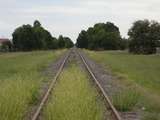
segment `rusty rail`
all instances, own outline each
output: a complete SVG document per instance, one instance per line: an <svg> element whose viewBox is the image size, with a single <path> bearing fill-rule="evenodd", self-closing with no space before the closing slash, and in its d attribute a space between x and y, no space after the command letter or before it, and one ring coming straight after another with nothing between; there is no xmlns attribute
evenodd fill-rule
<svg viewBox="0 0 160 120"><path fill-rule="evenodd" d="M67 60L71 52L71 50L70 50L65 57L59 68L57 73L56 74L54 78L49 86L48 90L47 91L41 101L37 109L36 110L36 111L32 117L31 120L37 120L42 110L42 109L44 106L53 88L55 83L57 80L62 71Z"/></svg>
<svg viewBox="0 0 160 120"><path fill-rule="evenodd" d="M113 113L114 117L115 115L116 120L122 120L121 116L120 115L114 106L106 93L101 85L97 79L95 75L92 71L88 64L87 63L85 59L80 53L78 50L75 50L80 57L84 64L86 68L95 82L98 87L102 93L102 94L107 102L110 108Z"/></svg>
<svg viewBox="0 0 160 120"><path fill-rule="evenodd" d="M66 62L69 57L69 56L73 49L71 49L67 54L60 66L57 73L56 74L54 78L49 86L48 90L47 91L41 101L35 112L32 117L31 120L38 120L40 114L46 102L47 101L50 94L54 86L54 85L56 82L63 69ZM102 93L102 94L107 102L112 111L114 116L115 116L116 120L122 120L122 119L119 114L118 112L113 105L108 96L98 81L96 77L87 63L85 59L80 53L78 50L75 50L76 52L80 57L86 68L95 82L98 87ZM76 49L75 47L74 49Z"/></svg>

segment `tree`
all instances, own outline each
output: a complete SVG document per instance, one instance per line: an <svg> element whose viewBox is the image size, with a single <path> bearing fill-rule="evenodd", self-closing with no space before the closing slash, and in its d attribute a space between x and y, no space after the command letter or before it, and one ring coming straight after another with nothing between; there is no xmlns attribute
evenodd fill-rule
<svg viewBox="0 0 160 120"><path fill-rule="evenodd" d="M77 39L77 47L82 48L87 48L88 46L87 32L84 30L82 30Z"/></svg>
<svg viewBox="0 0 160 120"><path fill-rule="evenodd" d="M160 47L160 40L158 40L157 43L157 47Z"/></svg>
<svg viewBox="0 0 160 120"><path fill-rule="evenodd" d="M58 49L58 42L57 38L53 37L52 36L52 40L51 49Z"/></svg>
<svg viewBox="0 0 160 120"><path fill-rule="evenodd" d="M36 20L34 23L33 27L36 39L37 44L37 48L40 49L54 49L57 47L53 44L57 44L55 42L55 39L52 38L52 36L49 31L45 30L41 25L39 21Z"/></svg>
<svg viewBox="0 0 160 120"><path fill-rule="evenodd" d="M119 47L120 45L120 50L123 50L128 49L129 43L131 41L127 40L129 39L123 38L120 40Z"/></svg>
<svg viewBox="0 0 160 120"><path fill-rule="evenodd" d="M35 26L33 27L34 33L36 44L35 49L42 49L46 48L45 37L46 37L44 31L45 30L41 27L39 26Z"/></svg>
<svg viewBox="0 0 160 120"><path fill-rule="evenodd" d="M74 44L69 37L64 37L65 44L65 48L70 48L74 46Z"/></svg>
<svg viewBox="0 0 160 120"><path fill-rule="evenodd" d="M12 35L13 35L13 41L14 47L18 50L26 51L33 50L49 49L53 49L57 48L57 39L52 37L52 36L49 31L48 31L41 26L40 22L36 20L33 25L33 27L30 25L24 25L19 27L14 31Z"/></svg>
<svg viewBox="0 0 160 120"><path fill-rule="evenodd" d="M37 20L35 20L33 24L33 27L41 27L41 23Z"/></svg>
<svg viewBox="0 0 160 120"><path fill-rule="evenodd" d="M36 47L36 43L33 28L32 30L32 26L28 25L23 25L23 26L18 28L14 31L12 35L13 37L13 43L15 48L19 50L25 51L32 50Z"/></svg>
<svg viewBox="0 0 160 120"><path fill-rule="evenodd" d="M12 51L12 46L13 48L11 41L6 41L1 44L3 45L0 45L0 51L6 52L11 51Z"/></svg>
<svg viewBox="0 0 160 120"><path fill-rule="evenodd" d="M120 43L121 38L119 30L119 28L112 23L110 22L106 22L108 23L98 23L93 26L95 27L91 27L86 31L81 31L81 32L78 37L77 39L77 43L76 43L78 47L82 48L86 48L96 50L100 49L111 50L115 50L120 49L119 43Z"/></svg>
<svg viewBox="0 0 160 120"><path fill-rule="evenodd" d="M25 25L21 26L16 29L15 30L12 35L13 36L13 40L14 48L17 50L24 51L37 50L41 50L46 49L44 50L51 49L64 48L68 48L73 47L74 44L73 43L69 37L63 37L61 34L58 39L58 40L54 37L52 37L51 33L44 28L43 28L41 24L37 19L33 24L33 26L29 25Z"/></svg>
<svg viewBox="0 0 160 120"><path fill-rule="evenodd" d="M56 38L53 38L52 36L48 31L44 30L44 35L45 33L44 37L45 36L44 40L45 42L46 49L56 49L57 47L56 48L57 45Z"/></svg>
<svg viewBox="0 0 160 120"><path fill-rule="evenodd" d="M146 20L139 20L135 22L134 22L132 27L130 29L128 33L130 41L129 47L129 51L132 53L141 54L151 54L156 53L157 42L160 38L160 24L158 22Z"/></svg>
<svg viewBox="0 0 160 120"><path fill-rule="evenodd" d="M58 39L58 47L61 48L70 48L74 46L74 45L70 38L68 37L63 37L61 34Z"/></svg>
<svg viewBox="0 0 160 120"><path fill-rule="evenodd" d="M61 48L65 48L65 43L64 39L62 35L60 35L58 39L58 47Z"/></svg>

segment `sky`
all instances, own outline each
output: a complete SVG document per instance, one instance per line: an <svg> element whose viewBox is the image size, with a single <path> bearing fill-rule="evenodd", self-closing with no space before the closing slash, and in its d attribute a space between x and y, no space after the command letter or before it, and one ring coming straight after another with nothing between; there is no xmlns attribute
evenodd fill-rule
<svg viewBox="0 0 160 120"><path fill-rule="evenodd" d="M87 30L87 28L92 26L96 23L102 22L106 23L108 21L112 22L119 27L122 37L127 37L127 33L129 28L131 27L133 22L137 20L141 20L146 19L160 21L160 0L0 0L0 37L12 38L12 34L15 29L23 24L33 24L34 20L39 20L44 27L51 32L53 36L57 37L61 34L65 36L70 37L75 42L81 30Z"/></svg>

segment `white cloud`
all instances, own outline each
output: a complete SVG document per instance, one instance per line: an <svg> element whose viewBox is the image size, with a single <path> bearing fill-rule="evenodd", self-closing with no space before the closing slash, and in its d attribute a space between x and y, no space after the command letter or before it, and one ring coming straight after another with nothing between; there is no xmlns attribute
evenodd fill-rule
<svg viewBox="0 0 160 120"><path fill-rule="evenodd" d="M11 36L11 34L16 27L22 24L32 23L35 19L39 19L46 28L50 30L53 34L57 36L60 34L68 35L70 37L75 40L79 33L81 29L87 29L87 27L92 26L97 22L101 22L112 21L120 27L121 33L123 36L127 36L127 32L131 25L135 20L148 18L149 19L154 19L160 21L160 1L158 0L76 0L78 1L72 0L65 0L53 1L45 0L47 1L37 0L33 1L29 0L28 2L23 0L6 0L4 1L0 0L0 14L1 18L0 23L1 28L0 29L0 35Z"/></svg>
<svg viewBox="0 0 160 120"><path fill-rule="evenodd" d="M94 15L95 13L95 11L90 11L89 9L85 8L77 7L61 6L47 6L43 7L40 7L28 9L23 10L25 11L20 11L28 14L58 14L71 15L69 16L74 15Z"/></svg>

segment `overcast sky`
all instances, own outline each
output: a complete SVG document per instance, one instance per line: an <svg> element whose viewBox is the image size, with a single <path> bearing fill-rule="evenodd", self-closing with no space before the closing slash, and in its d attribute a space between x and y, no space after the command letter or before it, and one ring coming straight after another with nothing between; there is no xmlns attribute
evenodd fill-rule
<svg viewBox="0 0 160 120"><path fill-rule="evenodd" d="M156 20L160 22L160 0L0 0L0 37L7 37L11 38L11 35L15 28L23 24L33 24L33 21L37 19L41 22L42 25L52 33L52 35L58 37L59 34L62 34L71 38L75 41L79 33L82 29L86 29L91 26L98 22L105 22L110 21L115 23L119 27L122 37L127 36L127 32L130 27L135 20L147 18L151 20Z"/></svg>

